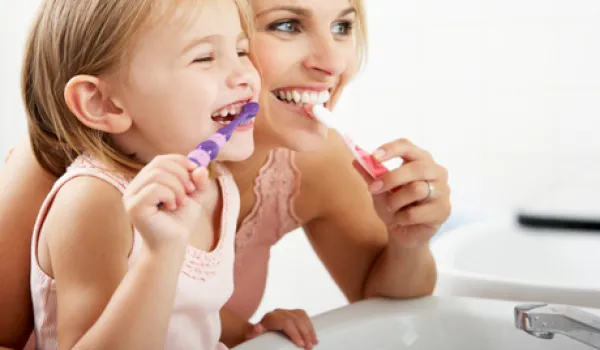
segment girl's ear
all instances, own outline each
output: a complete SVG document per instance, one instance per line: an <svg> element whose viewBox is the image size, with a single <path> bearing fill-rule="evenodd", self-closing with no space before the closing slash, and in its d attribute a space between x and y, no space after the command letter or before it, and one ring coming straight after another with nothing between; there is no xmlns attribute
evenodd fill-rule
<svg viewBox="0 0 600 350"><path fill-rule="evenodd" d="M95 76L85 75L78 75L69 80L64 91L64 97L67 105L70 110L80 122L90 128L112 134L119 134L128 130L132 125L132 120L124 110L118 101L109 95L108 86L101 80Z"/></svg>

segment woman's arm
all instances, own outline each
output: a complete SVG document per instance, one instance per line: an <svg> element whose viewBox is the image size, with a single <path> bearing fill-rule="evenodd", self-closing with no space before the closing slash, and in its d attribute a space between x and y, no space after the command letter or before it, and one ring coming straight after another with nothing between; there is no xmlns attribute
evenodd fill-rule
<svg viewBox="0 0 600 350"><path fill-rule="evenodd" d="M297 209L302 218L302 210L318 205L316 217L305 224L305 230L316 252L340 288L351 302L374 296L382 296L398 298L410 298L431 294L435 286L436 278L436 267L428 245L428 240L437 229L435 226L447 218L446 206L442 203L433 208L434 224L420 225L423 219L429 220L428 215L414 215L414 209L406 209L391 216L393 223L386 222L381 218L382 204L380 200L372 195L366 181L352 165L353 159L340 138L331 133L329 148L318 156L312 155L298 158L298 163L303 175L303 187ZM417 229L416 233L424 235L417 245L406 245L406 234L397 228L391 229L401 219L403 228ZM412 216L406 219L405 210L409 210ZM412 186L405 186L408 190Z"/></svg>
<svg viewBox="0 0 600 350"><path fill-rule="evenodd" d="M55 179L43 170L36 161L30 146L28 138L24 138L11 155L0 171L0 203L4 203L0 208L0 311L0 346L19 349L24 347L31 333L33 325L29 275L30 271L30 249L31 237L35 220L42 202L52 186Z"/></svg>
<svg viewBox="0 0 600 350"><path fill-rule="evenodd" d="M253 329L254 325L242 318L232 311L231 311L224 307L220 311L220 315L222 328L221 335L221 340L227 347L232 348L242 343L247 340Z"/></svg>

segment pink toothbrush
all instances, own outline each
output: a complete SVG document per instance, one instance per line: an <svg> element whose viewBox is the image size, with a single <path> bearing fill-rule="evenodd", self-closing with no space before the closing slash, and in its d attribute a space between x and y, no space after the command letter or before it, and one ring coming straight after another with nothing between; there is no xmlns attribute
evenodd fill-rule
<svg viewBox="0 0 600 350"><path fill-rule="evenodd" d="M259 104L254 102L249 102L243 106L241 113L232 121L226 126L220 129L206 140L199 144L193 151L188 154L188 158L200 166L205 167L216 158L220 150L231 137L237 126L249 124L259 111Z"/></svg>
<svg viewBox="0 0 600 350"><path fill-rule="evenodd" d="M343 137L347 147L348 147L358 162L367 173L374 179L378 178L389 171L382 163L377 160L368 152L356 145L353 141L343 129L338 122L333 113L322 105L313 105L310 110L317 120L328 127L335 130Z"/></svg>

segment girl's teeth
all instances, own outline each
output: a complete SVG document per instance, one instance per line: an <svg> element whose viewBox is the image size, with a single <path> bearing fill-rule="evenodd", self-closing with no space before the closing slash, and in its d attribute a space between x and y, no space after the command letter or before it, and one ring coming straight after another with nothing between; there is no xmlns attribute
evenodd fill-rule
<svg viewBox="0 0 600 350"><path fill-rule="evenodd" d="M217 111L212 114L212 117L218 117L237 116L241 112L243 104L241 103L235 105L223 108ZM221 120L220 123L224 123Z"/></svg>
<svg viewBox="0 0 600 350"><path fill-rule="evenodd" d="M293 99L292 92L290 91L289 90L286 94L286 98L288 101L292 101Z"/></svg>

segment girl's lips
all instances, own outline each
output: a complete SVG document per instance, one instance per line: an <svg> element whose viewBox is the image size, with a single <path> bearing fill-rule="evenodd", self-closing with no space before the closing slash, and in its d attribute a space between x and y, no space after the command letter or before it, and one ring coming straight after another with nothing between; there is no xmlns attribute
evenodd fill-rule
<svg viewBox="0 0 600 350"><path fill-rule="evenodd" d="M238 125L235 130L237 132L242 132L250 130L254 128L254 119L252 119L249 123L245 124Z"/></svg>

